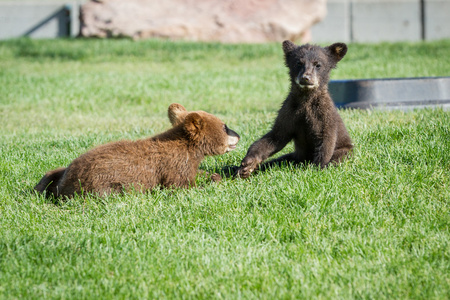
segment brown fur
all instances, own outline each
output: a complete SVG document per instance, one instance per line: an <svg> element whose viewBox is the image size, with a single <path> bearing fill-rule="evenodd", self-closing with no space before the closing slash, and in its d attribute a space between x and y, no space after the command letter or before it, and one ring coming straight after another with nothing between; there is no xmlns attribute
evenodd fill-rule
<svg viewBox="0 0 450 300"><path fill-rule="evenodd" d="M172 104L169 108L169 118L174 127L165 132L150 138L134 141L118 141L99 146L78 157L66 168L61 168L48 172L34 188L39 192L47 191L47 195L62 196L72 196L76 193L90 192L102 195L131 189L146 190L159 186L168 187L187 187L195 185L195 178L199 164L205 156L222 154L234 149L239 139L238 135L226 127L222 121L213 115L202 111L188 112L180 104Z"/></svg>
<svg viewBox="0 0 450 300"><path fill-rule="evenodd" d="M349 153L353 147L350 137L340 116L328 92L329 73L345 55L348 47L342 43L337 43L324 48L312 45L298 46L289 41L284 41L283 46L285 57L285 63L289 70L291 85L290 93L282 105L271 131L250 146L246 156L242 161L238 173L239 177L247 178L266 159L284 148L288 142L294 139L295 151L263 165L262 168L282 162L304 163L310 162L323 168L332 163L337 163Z"/></svg>

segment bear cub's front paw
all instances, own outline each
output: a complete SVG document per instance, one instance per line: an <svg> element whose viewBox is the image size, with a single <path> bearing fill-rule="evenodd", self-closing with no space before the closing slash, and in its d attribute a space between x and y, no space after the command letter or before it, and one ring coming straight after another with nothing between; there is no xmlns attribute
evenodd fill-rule
<svg viewBox="0 0 450 300"><path fill-rule="evenodd" d="M222 181L222 176L217 173L213 173L210 177L211 181L215 182L219 182Z"/></svg>
<svg viewBox="0 0 450 300"><path fill-rule="evenodd" d="M246 157L242 160L241 165L241 166L237 171L237 177L244 178L248 178L254 170L256 170L258 166L258 160L252 157Z"/></svg>

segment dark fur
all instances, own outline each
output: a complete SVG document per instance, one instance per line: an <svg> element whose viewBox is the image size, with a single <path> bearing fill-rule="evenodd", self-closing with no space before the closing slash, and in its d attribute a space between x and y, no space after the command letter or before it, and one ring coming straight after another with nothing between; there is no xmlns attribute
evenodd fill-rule
<svg viewBox="0 0 450 300"><path fill-rule="evenodd" d="M61 168L48 172L35 187L37 191L42 193L46 191L47 196L72 196L76 193L90 192L102 195L131 189L144 190L151 189L159 185L166 187L187 187L195 185L195 178L199 164L206 155L219 155L234 149L239 137L236 133L226 127L224 123L216 117L203 111L187 112L180 104L172 104L169 108L169 118L175 127L154 137L135 141L124 141L114 142L99 146L78 157L66 168Z"/></svg>
<svg viewBox="0 0 450 300"><path fill-rule="evenodd" d="M349 153L353 147L350 137L341 118L338 113L328 91L329 73L345 55L348 47L342 43L337 43L324 48L309 44L298 46L289 41L284 41L283 46L286 65L289 69L291 85L290 93L282 105L271 131L251 145L238 170L238 176L246 178L266 159L284 148L289 141L294 140L295 148L294 152L283 156L264 165L263 168L282 162L304 163L310 162L323 168L332 163L337 163Z"/></svg>

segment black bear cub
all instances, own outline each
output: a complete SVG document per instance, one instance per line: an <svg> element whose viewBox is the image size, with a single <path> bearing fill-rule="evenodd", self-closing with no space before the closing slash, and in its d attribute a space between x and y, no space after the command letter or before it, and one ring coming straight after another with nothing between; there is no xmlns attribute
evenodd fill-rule
<svg viewBox="0 0 450 300"><path fill-rule="evenodd" d="M262 168L283 162L303 163L310 162L322 168L332 163L336 163L349 154L353 147L350 137L340 116L328 92L329 73L345 55L348 47L343 43L336 43L324 48L309 44L298 46L290 41L283 41L283 48L285 59L285 63L289 70L291 85L290 91L279 112L272 129L260 139L251 145L237 172L238 177L247 178L266 159L284 148L288 142L294 139L295 151L265 164Z"/></svg>

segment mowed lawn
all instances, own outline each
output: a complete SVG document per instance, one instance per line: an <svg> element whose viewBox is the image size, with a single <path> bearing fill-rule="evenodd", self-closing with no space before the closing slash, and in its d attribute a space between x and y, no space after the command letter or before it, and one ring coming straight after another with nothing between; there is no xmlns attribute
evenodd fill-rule
<svg viewBox="0 0 450 300"><path fill-rule="evenodd" d="M169 128L166 108L173 102L181 103L189 110L204 110L217 115L242 136L237 150L225 155L207 158L200 169L218 172L222 167L239 164L252 142L268 131L290 86L280 44L232 45L161 41L101 40L22 40L0 41L0 299L143 299L147 298L262 299L448 299L450 294L450 112L438 108L409 111L345 110L339 111L355 143L354 156L340 165L323 170L311 166L274 168L245 180L227 178L217 184L198 178L197 187L184 190L155 190L144 194L130 193L102 198L91 196L78 197L55 204L33 192L33 188L47 170L67 165L76 157L97 145L121 139L137 139L153 135ZM450 76L450 40L420 43L349 44L348 53L331 75L331 79L442 76ZM293 150L290 143L279 155Z"/></svg>

